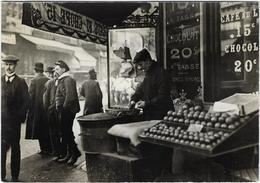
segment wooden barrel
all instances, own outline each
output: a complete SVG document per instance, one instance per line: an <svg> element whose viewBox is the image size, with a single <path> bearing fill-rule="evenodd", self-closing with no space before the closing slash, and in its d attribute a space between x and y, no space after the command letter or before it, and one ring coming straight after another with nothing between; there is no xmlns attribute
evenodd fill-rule
<svg viewBox="0 0 260 183"><path fill-rule="evenodd" d="M90 153L96 153L115 152L116 150L116 142L115 138L107 133L108 129L114 125L120 123L124 123L126 122L124 117L122 117L106 113L98 113L94 114L83 116L78 117L77 119L80 125L81 134L80 132L81 140L81 142L83 151Z"/></svg>

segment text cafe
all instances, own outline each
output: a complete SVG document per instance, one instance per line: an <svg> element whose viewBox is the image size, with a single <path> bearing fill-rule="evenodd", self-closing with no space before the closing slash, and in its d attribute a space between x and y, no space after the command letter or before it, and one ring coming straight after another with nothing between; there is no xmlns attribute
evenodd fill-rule
<svg viewBox="0 0 260 183"><path fill-rule="evenodd" d="M24 16L35 16L27 22L23 18L23 23L32 27L93 42L107 46L107 95L108 103L103 113L92 114L78 117L77 120L81 127L81 140L86 159L88 181L98 182L103 181L109 182L120 181L167 181L172 182L179 181L183 182L214 181L258 181L259 128L259 3L254 1L248 2L184 2L135 2L77 3L62 2L56 3L28 3L33 11L42 12L40 17L33 13L24 12Z"/></svg>

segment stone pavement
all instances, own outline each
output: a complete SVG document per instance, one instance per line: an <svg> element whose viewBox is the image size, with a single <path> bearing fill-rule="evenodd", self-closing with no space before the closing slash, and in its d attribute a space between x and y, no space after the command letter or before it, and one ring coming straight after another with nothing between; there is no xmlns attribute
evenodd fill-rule
<svg viewBox="0 0 260 183"><path fill-rule="evenodd" d="M24 139L25 135L26 124L22 124L20 145L21 147L21 162L20 177L20 181L25 182L83 182L87 181L87 176L85 166L85 156L81 149L81 143L79 135L80 131L79 124L76 119L74 120L73 131L75 136L75 140L82 154L82 155L75 164L75 165L70 167L65 164L58 163L51 161L53 157L49 156L43 156L38 154L39 149L39 145L38 140L30 140ZM10 150L7 157L7 177L6 175L7 180L10 180ZM83 101L80 101L80 106L83 111ZM76 115L78 116L82 115L82 110Z"/></svg>

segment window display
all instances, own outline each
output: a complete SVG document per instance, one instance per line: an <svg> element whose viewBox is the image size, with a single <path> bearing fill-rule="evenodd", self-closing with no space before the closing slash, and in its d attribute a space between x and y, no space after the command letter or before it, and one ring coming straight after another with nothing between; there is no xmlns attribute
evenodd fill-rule
<svg viewBox="0 0 260 183"><path fill-rule="evenodd" d="M109 83L109 95L108 93L109 101L109 107L116 108L127 108L130 101L130 97L134 94L135 89L142 80L144 76L143 72L137 68L135 66L132 61L136 54L138 52L145 48L151 53L152 59L156 60L155 41L155 28L129 28L125 29L109 29L108 63Z"/></svg>

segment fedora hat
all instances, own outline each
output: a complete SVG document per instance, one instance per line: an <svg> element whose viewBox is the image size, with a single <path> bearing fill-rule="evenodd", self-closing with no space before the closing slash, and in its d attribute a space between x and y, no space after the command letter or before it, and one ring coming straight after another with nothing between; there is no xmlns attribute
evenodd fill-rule
<svg viewBox="0 0 260 183"><path fill-rule="evenodd" d="M140 62L143 61L152 61L151 55L150 54L148 50L146 49L142 49L139 53L138 51L134 58L133 63L135 63L135 64Z"/></svg>
<svg viewBox="0 0 260 183"><path fill-rule="evenodd" d="M1 60L4 62L12 62L17 63L19 61L19 57L18 59L15 55L8 55Z"/></svg>
<svg viewBox="0 0 260 183"><path fill-rule="evenodd" d="M35 66L34 67L35 71L39 71L43 72L44 69L42 68L44 67L43 64L44 63L40 63L39 62L35 63Z"/></svg>

